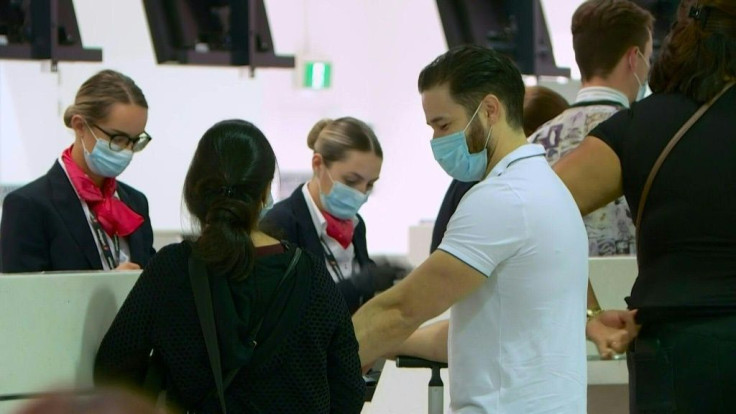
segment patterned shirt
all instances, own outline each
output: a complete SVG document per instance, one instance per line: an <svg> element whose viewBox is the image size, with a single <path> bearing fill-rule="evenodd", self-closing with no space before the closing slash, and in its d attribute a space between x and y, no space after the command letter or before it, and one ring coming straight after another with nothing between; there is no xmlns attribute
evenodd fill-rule
<svg viewBox="0 0 736 414"><path fill-rule="evenodd" d="M528 138L529 142L544 145L547 160L552 166L562 157L577 147L592 129L625 106L621 100L622 93L606 88L584 88L579 92L577 102L557 117L547 122ZM636 253L635 230L630 210L624 196L584 217L584 221L588 235L590 256L603 256Z"/></svg>

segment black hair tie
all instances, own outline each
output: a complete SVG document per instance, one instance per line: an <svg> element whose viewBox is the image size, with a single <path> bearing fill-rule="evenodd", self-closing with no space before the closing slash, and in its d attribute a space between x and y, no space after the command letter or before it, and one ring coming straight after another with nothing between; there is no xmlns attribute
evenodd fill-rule
<svg viewBox="0 0 736 414"><path fill-rule="evenodd" d="M688 16L697 22L704 26L706 24L710 10L710 7L696 6L691 6Z"/></svg>
<svg viewBox="0 0 736 414"><path fill-rule="evenodd" d="M227 198L232 198L235 194L235 190L233 186L223 186L220 191L222 195L223 195Z"/></svg>

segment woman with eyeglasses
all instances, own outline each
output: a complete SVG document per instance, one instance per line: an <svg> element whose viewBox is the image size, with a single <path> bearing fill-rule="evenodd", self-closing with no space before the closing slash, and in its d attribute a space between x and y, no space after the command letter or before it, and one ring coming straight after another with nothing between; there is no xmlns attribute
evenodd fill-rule
<svg viewBox="0 0 736 414"><path fill-rule="evenodd" d="M134 153L143 150L152 139L145 131L148 106L142 91L129 77L111 70L104 70L91 77L79 88L74 103L64 113L64 124L75 132L75 140L72 146L63 151L46 175L8 194L4 200L0 225L0 272L5 273L74 270L132 270L144 267L155 252L153 248L153 234L148 212L148 201L142 193L116 180L131 162Z"/></svg>

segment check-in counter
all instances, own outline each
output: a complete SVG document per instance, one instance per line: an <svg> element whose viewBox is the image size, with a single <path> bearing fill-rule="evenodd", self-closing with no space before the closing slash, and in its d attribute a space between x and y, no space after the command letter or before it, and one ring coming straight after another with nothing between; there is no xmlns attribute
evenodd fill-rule
<svg viewBox="0 0 736 414"><path fill-rule="evenodd" d="M60 388L82 390L93 388L92 376L94 359L98 346L123 302L139 275L140 271L119 272L56 272L36 274L0 274L0 401L4 397L38 393ZM12 400L0 402L0 414L8 413L23 401Z"/></svg>
<svg viewBox="0 0 736 414"><path fill-rule="evenodd" d="M82 272L0 275L0 400L3 396L43 392L58 387L84 390L92 387L92 369L97 347L125 298L139 276L139 271L125 272ZM364 408L363 413L425 413L427 409L427 387L430 376L429 369L397 369L390 360L385 365L372 402ZM603 401L602 406L609 408L590 410L597 414L627 412L612 410L626 405L625 386L627 382L626 360L598 361L595 347L589 344L588 378L590 402ZM636 274L636 263L633 257L590 258L590 277L603 308L622 308ZM12 408L18 405L19 401L0 401L0 413L10 413ZM445 405L449 404L448 370L443 370L442 377L445 383ZM414 255L413 260L423 260L420 255ZM432 234L424 228L424 234Z"/></svg>

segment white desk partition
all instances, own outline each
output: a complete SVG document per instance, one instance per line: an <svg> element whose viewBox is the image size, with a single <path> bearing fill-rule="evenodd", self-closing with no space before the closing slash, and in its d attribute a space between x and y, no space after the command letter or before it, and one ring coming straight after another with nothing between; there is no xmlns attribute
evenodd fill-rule
<svg viewBox="0 0 736 414"><path fill-rule="evenodd" d="M600 304L603 309L626 309L625 297L629 295L635 279L638 273L635 256L615 256L613 257L601 257L589 259L589 278ZM588 364L588 384L595 385L628 384L628 372L626 362L622 355L618 359L610 361L603 361L599 360L597 349L593 343L589 341L587 343L589 359Z"/></svg>
<svg viewBox="0 0 736 414"><path fill-rule="evenodd" d="M120 272L84 272L0 275L0 396L41 392L56 388L89 389L92 385L92 374L94 358L100 342L125 298L139 276L140 271ZM0 413L7 412L14 403L3 403L0 407Z"/></svg>
<svg viewBox="0 0 736 414"><path fill-rule="evenodd" d="M635 256L610 256L608 257L597 257L589 259L589 277L594 290L602 308L605 309L626 309L625 297L629 296L631 288L638 273Z"/></svg>

